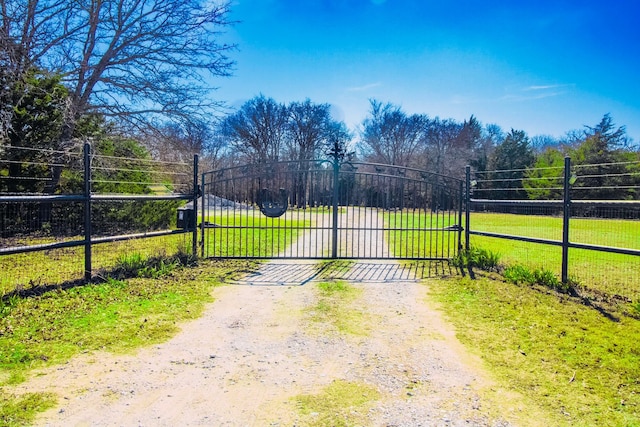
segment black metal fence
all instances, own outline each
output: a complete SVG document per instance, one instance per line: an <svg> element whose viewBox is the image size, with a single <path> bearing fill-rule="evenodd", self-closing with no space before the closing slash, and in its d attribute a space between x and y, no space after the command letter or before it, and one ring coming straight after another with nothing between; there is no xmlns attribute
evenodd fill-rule
<svg viewBox="0 0 640 427"><path fill-rule="evenodd" d="M597 291L634 300L640 298L640 162L573 166L567 157L564 166L529 170L467 171L465 192L464 183L424 171L394 166L347 162L336 167L331 161L283 162L268 166L249 165L202 174L203 197L198 197L198 158L192 164L161 162L146 159L92 154L87 144L76 153L0 146L0 293L41 284L54 284L81 279L87 280L130 256L146 257L178 250L211 257L369 258L452 259L461 245L474 245L500 253L504 262L523 264L552 271L565 283L571 280ZM27 151L29 156L18 156L10 150ZM57 181L56 193L47 191ZM189 201L188 211L179 208Z"/></svg>
<svg viewBox="0 0 640 427"><path fill-rule="evenodd" d="M565 283L572 281L592 290L633 300L640 298L640 162L615 163L596 165L571 165L571 159L566 158L563 167L539 169L472 172L468 166L466 173L467 189L465 232L467 248L472 245L498 252L505 262L522 264L552 271Z"/></svg>
<svg viewBox="0 0 640 427"><path fill-rule="evenodd" d="M0 157L0 288L1 294L17 289L42 284L52 285L77 280L90 280L95 275L131 257L145 258L180 251L196 253L196 227L176 228L177 209L183 204L196 199L198 171L198 158L194 158L193 164L162 162L146 159L92 154L90 144L84 144L80 151L68 152L2 146ZM37 155L36 160L25 160L19 153L26 150ZM55 194L44 194L53 180L57 181Z"/></svg>

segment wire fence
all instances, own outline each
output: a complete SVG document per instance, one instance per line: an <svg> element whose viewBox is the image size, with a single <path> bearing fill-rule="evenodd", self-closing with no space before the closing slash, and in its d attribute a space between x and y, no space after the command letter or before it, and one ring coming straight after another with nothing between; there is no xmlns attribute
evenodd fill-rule
<svg viewBox="0 0 640 427"><path fill-rule="evenodd" d="M467 240L471 245L499 253L504 263L525 265L533 269L545 269L554 273L565 282L570 281L595 294L600 293L630 301L640 301L640 161L571 166L571 160L567 158L563 166L534 169L475 171L468 169Z"/></svg>
<svg viewBox="0 0 640 427"><path fill-rule="evenodd" d="M131 260L143 260L152 257L194 253L195 230L177 227L177 212L180 206L194 199L197 188L197 156L192 164L165 162L142 158L94 154L87 143L78 149L69 151L42 150L25 147L0 146L0 295L27 290L35 286L53 286L81 280L90 280Z"/></svg>
<svg viewBox="0 0 640 427"><path fill-rule="evenodd" d="M67 151L1 145L0 150L0 295L40 285L57 285L98 276L127 260L196 252L197 234L194 220L178 224L177 215L184 202L193 201L193 211L197 212L198 174L197 156L192 164L157 161L141 157L92 153L87 144ZM586 289L635 301L640 300L640 161L573 166L568 159L563 166L533 169L482 171L467 171L466 243L499 253L503 262L520 264L552 271L564 281L574 281Z"/></svg>

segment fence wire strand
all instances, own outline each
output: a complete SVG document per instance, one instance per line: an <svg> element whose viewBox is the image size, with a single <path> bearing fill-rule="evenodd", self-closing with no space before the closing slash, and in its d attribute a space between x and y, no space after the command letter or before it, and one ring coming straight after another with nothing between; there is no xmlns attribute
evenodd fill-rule
<svg viewBox="0 0 640 427"><path fill-rule="evenodd" d="M0 152L0 296L19 288L27 289L32 286L57 284L84 278L85 202L77 200L84 198L84 156L76 151L72 152L28 147L12 147L2 146ZM182 231L176 227L176 210L193 194L193 164L179 163L122 157L89 155L91 192L91 228L91 238L105 243L92 243L93 273L108 270L129 257L162 256L193 251L192 232ZM55 185L53 192L45 192L46 186ZM52 195L67 195L71 198L51 198ZM176 199L167 200L166 195L177 195ZM109 195L109 199L99 199L97 195Z"/></svg>
<svg viewBox="0 0 640 427"><path fill-rule="evenodd" d="M569 236L570 244L619 249L632 252L640 250L640 161L628 161L572 166L573 179L568 182L571 205ZM486 171L474 171L472 177L476 186L470 189L471 199L475 193L483 198L471 204L470 226L474 232L508 235L562 242L562 204L536 208L526 201L557 203L563 199L564 180L562 176L555 177L535 176L548 174L549 169L564 171L559 167ZM585 290L620 296L631 301L640 301L640 256L589 249L568 248L568 276ZM470 239L473 244L499 253L506 264L522 264L530 267L547 269L559 276L561 268L561 247L474 234Z"/></svg>

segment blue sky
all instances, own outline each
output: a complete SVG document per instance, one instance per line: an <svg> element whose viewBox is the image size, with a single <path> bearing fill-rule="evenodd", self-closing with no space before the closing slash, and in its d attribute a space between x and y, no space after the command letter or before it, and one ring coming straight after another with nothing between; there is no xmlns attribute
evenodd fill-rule
<svg viewBox="0 0 640 427"><path fill-rule="evenodd" d="M515 1L348 0L233 0L231 19L238 21L224 36L222 40L238 44L238 51L231 53L236 65L233 77L216 80L216 97L234 107L261 93L283 103L310 99L314 102L332 104L335 118L343 120L352 131L367 115L370 99L397 104L408 114L419 113L462 121L473 115L483 124L496 123L508 132L511 128L526 131L530 136L541 135L562 136L568 131L596 125L605 113L610 113L616 125L625 125L628 133L637 143L640 139L640 0L583 1L547 0Z"/></svg>

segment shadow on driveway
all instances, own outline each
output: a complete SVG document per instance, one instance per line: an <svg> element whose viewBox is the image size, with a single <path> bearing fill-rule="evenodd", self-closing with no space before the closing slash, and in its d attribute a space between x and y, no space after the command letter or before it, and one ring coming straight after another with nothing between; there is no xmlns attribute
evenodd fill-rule
<svg viewBox="0 0 640 427"><path fill-rule="evenodd" d="M392 283L412 281L419 281L428 277L438 277L455 275L459 273L446 262L440 261L414 261L400 264L396 261L351 261L347 260L325 261L301 260L276 260L263 265L256 271L248 274L240 279L228 282L237 285L268 286L301 286L311 282L338 280L362 283L372 282L379 283Z"/></svg>

